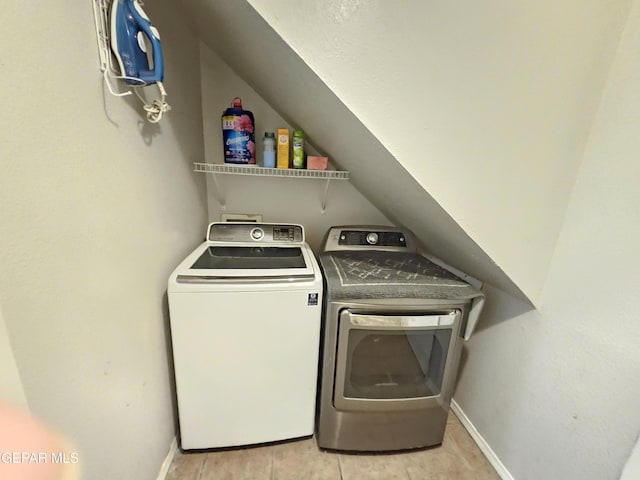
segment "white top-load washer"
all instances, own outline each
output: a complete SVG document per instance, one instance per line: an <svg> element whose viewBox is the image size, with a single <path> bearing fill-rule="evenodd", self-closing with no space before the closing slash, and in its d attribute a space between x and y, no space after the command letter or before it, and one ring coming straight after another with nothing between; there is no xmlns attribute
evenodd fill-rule
<svg viewBox="0 0 640 480"><path fill-rule="evenodd" d="M254 444L312 435L314 430L320 326L323 288L321 271L311 249L305 241L303 226L290 224L218 223L209 224L206 242L199 246L175 269L168 281L169 308L182 449L190 450Z"/></svg>

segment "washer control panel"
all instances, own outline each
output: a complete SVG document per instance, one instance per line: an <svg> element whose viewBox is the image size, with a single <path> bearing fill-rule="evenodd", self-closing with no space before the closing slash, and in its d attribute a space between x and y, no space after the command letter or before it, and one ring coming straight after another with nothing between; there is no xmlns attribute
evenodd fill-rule
<svg viewBox="0 0 640 480"><path fill-rule="evenodd" d="M348 250L373 250L398 251L413 253L417 251L416 243L412 234L398 229L394 227L378 226L340 226L331 228L326 237L323 251Z"/></svg>
<svg viewBox="0 0 640 480"><path fill-rule="evenodd" d="M207 241L214 242L223 242L227 243L231 242L272 243L302 243L305 241L303 228L301 225L289 224L275 224L244 222L214 222L208 226Z"/></svg>

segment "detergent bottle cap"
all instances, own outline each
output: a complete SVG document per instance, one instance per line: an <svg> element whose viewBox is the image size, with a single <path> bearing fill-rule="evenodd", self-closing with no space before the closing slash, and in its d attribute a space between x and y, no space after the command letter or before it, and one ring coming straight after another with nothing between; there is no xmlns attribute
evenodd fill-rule
<svg viewBox="0 0 640 480"><path fill-rule="evenodd" d="M231 104L233 108L242 108L242 101L240 97L234 97L233 101L232 99L232 104Z"/></svg>

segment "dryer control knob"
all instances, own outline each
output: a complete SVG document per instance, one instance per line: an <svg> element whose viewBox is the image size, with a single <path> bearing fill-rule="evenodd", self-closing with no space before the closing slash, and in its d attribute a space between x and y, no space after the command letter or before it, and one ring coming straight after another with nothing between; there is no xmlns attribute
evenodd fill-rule
<svg viewBox="0 0 640 480"><path fill-rule="evenodd" d="M376 245L379 239L379 238L378 234L374 232L371 232L367 234L366 239L367 243L371 245Z"/></svg>

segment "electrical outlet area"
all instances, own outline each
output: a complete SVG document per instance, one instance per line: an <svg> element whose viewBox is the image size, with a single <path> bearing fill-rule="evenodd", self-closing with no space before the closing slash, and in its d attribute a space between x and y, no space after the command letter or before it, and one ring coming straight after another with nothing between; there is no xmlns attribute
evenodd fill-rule
<svg viewBox="0 0 640 480"><path fill-rule="evenodd" d="M251 222L262 223L262 214L234 214L222 213L221 216L221 221L226 222Z"/></svg>

